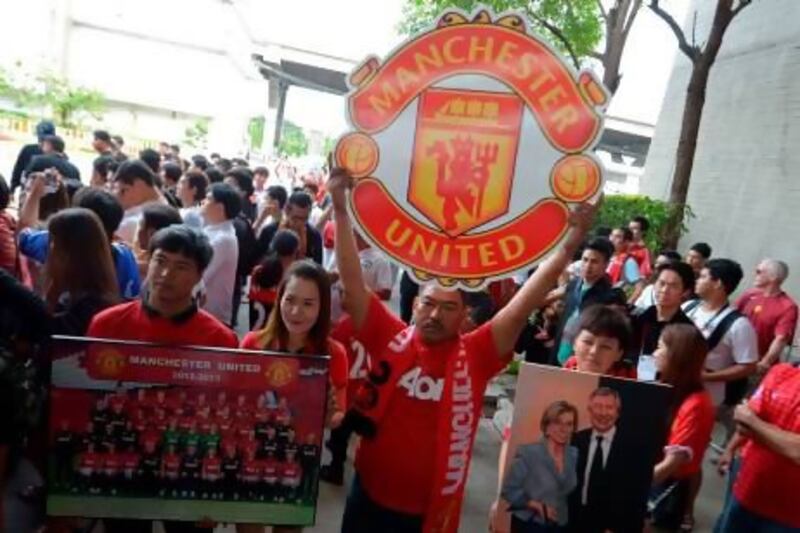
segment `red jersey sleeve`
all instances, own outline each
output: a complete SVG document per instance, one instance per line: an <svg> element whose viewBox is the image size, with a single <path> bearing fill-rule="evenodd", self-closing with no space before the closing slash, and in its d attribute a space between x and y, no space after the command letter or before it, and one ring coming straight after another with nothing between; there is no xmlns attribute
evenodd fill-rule
<svg viewBox="0 0 800 533"><path fill-rule="evenodd" d="M240 346L241 349L256 350L262 350L258 337L258 332L248 332L242 340Z"/></svg>
<svg viewBox="0 0 800 533"><path fill-rule="evenodd" d="M797 305L793 305L783 313L782 313L775 327L775 336L783 336L788 342L792 341L794 333L796 329L798 317L798 309Z"/></svg>
<svg viewBox="0 0 800 533"><path fill-rule="evenodd" d="M750 298L750 290L747 290L739 296L736 300L734 305L735 309L740 312L744 312L745 307Z"/></svg>
<svg viewBox="0 0 800 533"><path fill-rule="evenodd" d="M239 347L239 341L237 336L234 331L230 330L226 326L222 326L217 333L215 333L211 346L215 347L224 348L235 349Z"/></svg>
<svg viewBox="0 0 800 533"><path fill-rule="evenodd" d="M401 319L393 314L379 299L376 295L371 293L369 307L365 321L360 330L355 332L355 338L362 343L369 354L376 355L383 354L391 340L400 332L404 330L407 326Z"/></svg>
<svg viewBox="0 0 800 533"><path fill-rule="evenodd" d="M329 348L331 360L330 363L330 373L331 381L337 389L346 387L348 379L348 364L346 351L343 345L335 340L329 339Z"/></svg>
<svg viewBox="0 0 800 533"><path fill-rule="evenodd" d="M354 327L352 319L349 315L345 314L333 328L330 335L335 340L346 345L354 334Z"/></svg>
<svg viewBox="0 0 800 533"><path fill-rule="evenodd" d="M695 473L699 470L705 450L709 444L714 423L715 411L712 400L706 390L691 395L686 398L678 410L672 423L670 433L665 451L666 453L679 451L687 453L689 457L689 463L682 467L679 473L681 477Z"/></svg>
<svg viewBox="0 0 800 533"><path fill-rule="evenodd" d="M503 354L499 354L496 348L492 326L492 322L489 321L464 336L464 340L468 356L478 377L487 381L506 367L511 359L513 353Z"/></svg>

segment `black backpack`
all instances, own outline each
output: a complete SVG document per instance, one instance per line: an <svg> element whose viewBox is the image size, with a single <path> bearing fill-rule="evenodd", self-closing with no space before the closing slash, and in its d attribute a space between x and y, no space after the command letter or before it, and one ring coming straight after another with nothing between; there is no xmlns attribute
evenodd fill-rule
<svg viewBox="0 0 800 533"><path fill-rule="evenodd" d="M707 339L709 353L715 349L732 326L738 319L744 317L738 310L732 309L716 326L710 335ZM739 404L746 395L748 384L748 378L742 378L737 380L726 382L724 404L728 406L734 406ZM701 300L696 300L689 304L685 310L687 314L699 306Z"/></svg>

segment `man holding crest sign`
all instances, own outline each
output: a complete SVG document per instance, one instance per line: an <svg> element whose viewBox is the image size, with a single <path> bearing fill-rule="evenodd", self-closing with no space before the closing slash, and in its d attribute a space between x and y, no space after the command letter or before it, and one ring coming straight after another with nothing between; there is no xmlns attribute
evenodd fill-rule
<svg viewBox="0 0 800 533"><path fill-rule="evenodd" d="M355 335L370 355L370 377L354 402L367 430L356 457L356 473L341 527L344 533L384 531L457 532L462 498L485 386L509 362L517 338L531 312L542 305L546 295L584 239L598 205L583 203L597 196L602 186L601 166L587 152L599 138L606 92L588 71L577 76L543 41L527 33L523 17L513 13L496 16L481 8L471 16L453 10L440 16L437 27L403 44L381 64L375 57L368 59L349 77L348 118L355 131L342 137L336 147L328 189L331 195L337 235L335 244L346 309L354 322ZM350 220L368 240L404 266L422 285L411 328L398 319L365 288ZM476 290L489 282L530 266L555 249L497 316L468 334L459 333L466 314L463 290Z"/></svg>

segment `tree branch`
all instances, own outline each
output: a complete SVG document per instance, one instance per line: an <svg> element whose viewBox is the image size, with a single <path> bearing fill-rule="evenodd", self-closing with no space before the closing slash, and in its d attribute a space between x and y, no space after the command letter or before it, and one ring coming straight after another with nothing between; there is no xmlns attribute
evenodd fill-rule
<svg viewBox="0 0 800 533"><path fill-rule="evenodd" d="M635 19L642 4L642 0L635 0L629 14L626 19L623 31L623 35L626 36L628 35Z"/></svg>
<svg viewBox="0 0 800 533"><path fill-rule="evenodd" d="M588 54L588 56L599 61L603 62L605 58L605 54L595 51L593 51Z"/></svg>
<svg viewBox="0 0 800 533"><path fill-rule="evenodd" d="M576 69L580 70L580 62L574 50L574 48L565 35L560 29L537 14L529 10L529 15L555 36L558 40L562 42Z"/></svg>
<svg viewBox="0 0 800 533"><path fill-rule="evenodd" d="M685 34L680 26L671 15L659 6L659 0L651 0L648 7L668 25L674 34L678 42L679 48L692 62L697 61L700 51L696 46L692 46L687 42Z"/></svg>
<svg viewBox="0 0 800 533"><path fill-rule="evenodd" d="M602 18L607 21L608 19L608 14L603 5L602 0L596 0L601 14Z"/></svg>
<svg viewBox="0 0 800 533"><path fill-rule="evenodd" d="M739 4L732 12L731 18L734 18L739 12L752 3L752 0L740 0Z"/></svg>

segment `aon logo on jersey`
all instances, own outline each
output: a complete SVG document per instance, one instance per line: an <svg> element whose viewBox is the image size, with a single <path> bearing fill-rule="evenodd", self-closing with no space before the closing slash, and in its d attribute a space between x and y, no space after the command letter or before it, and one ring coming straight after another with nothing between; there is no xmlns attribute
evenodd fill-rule
<svg viewBox="0 0 800 533"><path fill-rule="evenodd" d="M409 397L425 401L432 401L436 402L440 401L443 392L444 378L436 379L426 375L422 375L422 370L419 366L408 371L398 382L398 386L402 387L407 390L407 394Z"/></svg>

